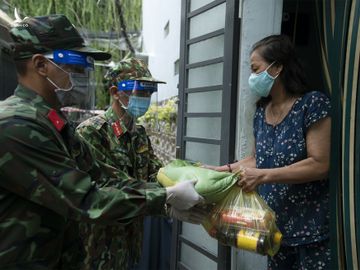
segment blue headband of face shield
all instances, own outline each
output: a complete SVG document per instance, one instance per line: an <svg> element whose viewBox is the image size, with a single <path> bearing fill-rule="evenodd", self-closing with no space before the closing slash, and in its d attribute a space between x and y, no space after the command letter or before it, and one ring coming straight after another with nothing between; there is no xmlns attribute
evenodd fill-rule
<svg viewBox="0 0 360 270"><path fill-rule="evenodd" d="M51 59L57 64L74 65L78 65L84 67L85 69L92 70L94 69L94 59L88 55L69 50L55 50L51 53L44 56Z"/></svg>
<svg viewBox="0 0 360 270"><path fill-rule="evenodd" d="M145 91L149 91L152 93L157 91L157 83L145 81L131 80L125 80L117 83L118 91L131 91L136 90Z"/></svg>

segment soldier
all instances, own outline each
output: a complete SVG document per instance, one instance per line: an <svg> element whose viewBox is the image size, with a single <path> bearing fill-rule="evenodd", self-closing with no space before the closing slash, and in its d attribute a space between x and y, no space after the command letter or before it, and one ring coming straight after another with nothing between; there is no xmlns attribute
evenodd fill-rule
<svg viewBox="0 0 360 270"><path fill-rule="evenodd" d="M105 79L110 85L109 90L112 100L112 104L104 114L93 117L80 124L77 128L77 132L89 145L94 156L101 161L119 169L134 178L152 182L156 181L156 174L162 165L159 159L155 156L144 127L136 124L137 118L145 114L149 107L152 94L157 91L157 84L162 82L153 78L144 62L136 58L129 58L120 62L106 73ZM127 269L127 262L131 268L132 264L137 262L140 256L142 237L142 219L134 220L128 227L110 226L106 227L98 225L86 224L84 230L84 241L87 254L87 263L91 263L96 266L103 265L109 266L105 269ZM147 226L145 230L148 234L151 227L154 237L146 236L154 241L159 242L160 235L170 241L171 228L169 223L158 218L148 218L146 222ZM156 250L163 253L161 264L167 266L170 255L168 246L166 251ZM157 256L152 260L153 264L151 268L160 268L156 261ZM164 229L159 233L154 229L160 229L161 223ZM143 257L142 264L148 264ZM157 244L152 241L152 246Z"/></svg>
<svg viewBox="0 0 360 270"><path fill-rule="evenodd" d="M81 89L80 94L85 91L89 73L93 66L93 60L104 60L110 58L109 54L86 47L78 32L64 15L50 15L41 17L29 17L10 28L7 36L4 36L5 30L0 38L8 42L5 52L11 53L16 63L19 84L15 90L14 95L0 103L0 244L0 269L58 269L62 250L66 242L65 235L68 222L72 220L117 225L129 224L134 218L145 215L165 215L167 203L178 212L189 213L188 209L202 201L194 188L194 181L188 181L166 189L153 184L130 178L124 173L109 165L96 161L85 144L74 135L74 130L61 113L60 108L65 96L72 96L74 89ZM95 182L104 184L97 187Z"/></svg>

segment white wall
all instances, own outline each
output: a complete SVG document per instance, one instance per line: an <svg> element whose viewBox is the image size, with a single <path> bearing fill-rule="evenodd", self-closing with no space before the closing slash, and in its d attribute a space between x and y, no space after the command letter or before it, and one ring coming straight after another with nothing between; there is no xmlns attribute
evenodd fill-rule
<svg viewBox="0 0 360 270"><path fill-rule="evenodd" d="M239 73L239 78L237 122L236 149L236 158L240 159L248 155L252 152L254 146L253 129L253 117L255 110L255 104L258 98L250 92L248 84L248 78L250 74L250 54L252 45L259 40L271 34L279 34L281 30L282 10L282 0L242 0L240 15L242 20L240 38L241 42L240 46ZM255 269L260 270L266 270L267 260L266 256L261 256L250 252L234 249L232 256L233 260L232 269L251 270Z"/></svg>
<svg viewBox="0 0 360 270"><path fill-rule="evenodd" d="M250 154L254 147L252 128L252 120L255 109L255 104L258 98L251 93L248 86L248 78L250 74L250 55L252 44L269 35L275 34L279 34L281 30L282 10L282 0L242 0L241 16L242 20L240 54L239 71L238 110L237 117L238 121L237 125L236 154L237 159L240 159Z"/></svg>
<svg viewBox="0 0 360 270"><path fill-rule="evenodd" d="M158 79L167 82L167 84L159 84L158 97L159 101L178 95L178 87L179 75L174 75L174 62L179 59L180 51L180 28L181 6L181 0L143 0L143 53L147 54L149 58L149 68L153 76ZM169 20L169 33L165 38L164 33L164 27Z"/></svg>

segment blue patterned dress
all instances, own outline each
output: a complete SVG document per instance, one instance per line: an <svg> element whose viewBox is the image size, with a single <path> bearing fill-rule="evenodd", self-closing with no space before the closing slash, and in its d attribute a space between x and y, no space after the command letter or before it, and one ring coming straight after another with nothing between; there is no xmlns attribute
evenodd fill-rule
<svg viewBox="0 0 360 270"><path fill-rule="evenodd" d="M326 179L322 180L301 184L266 184L260 185L258 191L268 204L275 211L277 218L277 224L284 237L282 244L285 246L297 246L321 241L329 237L329 181ZM313 91L306 94L296 100L291 109L284 119L278 124L274 126L267 123L265 119L265 107L257 107L254 119L254 134L256 142L256 164L257 168L275 168L287 166L307 158L306 138L306 134L310 126L314 123L330 115L330 100L321 92Z"/></svg>

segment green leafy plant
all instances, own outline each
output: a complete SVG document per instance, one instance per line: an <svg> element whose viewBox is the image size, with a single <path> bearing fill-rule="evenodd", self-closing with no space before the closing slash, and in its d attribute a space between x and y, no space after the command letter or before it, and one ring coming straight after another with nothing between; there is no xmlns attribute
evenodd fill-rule
<svg viewBox="0 0 360 270"><path fill-rule="evenodd" d="M66 15L77 27L94 31L104 31L106 32L115 31L120 37L121 33L121 28L119 20L119 16L115 0L52 0L48 1L40 0L7 0L2 6L9 15L13 16L14 7L18 9L21 16L39 16L54 13ZM124 18L126 22L128 30L137 31L141 29L141 10L142 0L122 0L121 5L123 10Z"/></svg>
<svg viewBox="0 0 360 270"><path fill-rule="evenodd" d="M169 99L161 105L153 104L151 105L145 115L138 119L139 122L154 130L158 130L162 127L165 127L165 132L170 133L172 125L176 123L177 115L177 108L175 99Z"/></svg>

